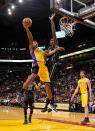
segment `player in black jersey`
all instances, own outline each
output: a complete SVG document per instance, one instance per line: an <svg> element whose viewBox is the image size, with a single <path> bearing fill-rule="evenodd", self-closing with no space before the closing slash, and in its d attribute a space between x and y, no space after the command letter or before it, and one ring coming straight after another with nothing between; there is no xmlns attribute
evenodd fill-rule
<svg viewBox="0 0 95 131"><path fill-rule="evenodd" d="M31 85L29 85L27 89L23 90L22 94L23 92L24 94L24 121L23 125L28 124L28 122L31 123L31 118L33 113L34 105L34 93L36 90L40 90L41 83L38 77L37 77L35 82L32 82ZM27 112L28 106L29 104L30 112L30 113L28 121L27 120ZM17 97L17 99L18 99L18 98Z"/></svg>
<svg viewBox="0 0 95 131"><path fill-rule="evenodd" d="M52 81L54 74L55 74L58 63L58 61L60 53L58 52L55 53L55 54L48 58L50 59L47 59L47 66L49 70L49 73L51 81ZM49 18L51 22L52 37L53 37L50 41L48 50L46 51L49 52L53 50L58 47L59 47L59 45L58 41L56 37L56 32L55 34L56 31L54 21L55 14L52 14L50 18L49 16ZM48 109L48 112L51 112L53 110L49 109L48 108L48 104L49 106L50 102L48 98L46 100L46 104L44 108L43 108L41 112L46 112ZM53 86L51 89L53 95L54 95L54 91ZM54 96L53 99L54 101ZM52 82L51 85L52 86Z"/></svg>

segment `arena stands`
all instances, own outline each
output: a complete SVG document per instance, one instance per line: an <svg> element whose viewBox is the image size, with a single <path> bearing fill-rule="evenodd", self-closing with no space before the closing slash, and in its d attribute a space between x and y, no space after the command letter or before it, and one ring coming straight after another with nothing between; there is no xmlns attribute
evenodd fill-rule
<svg viewBox="0 0 95 131"><path fill-rule="evenodd" d="M61 66L58 70L58 71L55 76L53 80L52 85L54 89L54 96L56 103L61 103L65 102L67 103L69 102L72 95L77 85L77 83L80 77L79 74L80 70L83 69L87 72L87 76L90 80L92 85L93 94L95 97L95 61L92 62L86 63L86 62L82 64L75 66L74 65L72 69L65 69L63 63ZM23 97L22 100L20 103L16 103L16 100L15 100L19 91L21 90L23 82L24 82L27 77L31 72L31 66L29 65L27 65L28 68L24 68L24 66L26 67L26 65L24 65L23 66L19 68L17 63L17 65L13 66L14 67L10 70L6 71L1 71L0 69L0 91L0 105L4 105L13 106L22 107L23 103ZM43 84L41 87L40 94L37 90L35 93L35 102L45 102L46 93L45 92L45 88ZM80 104L80 94L79 94L75 97L74 102L76 104Z"/></svg>

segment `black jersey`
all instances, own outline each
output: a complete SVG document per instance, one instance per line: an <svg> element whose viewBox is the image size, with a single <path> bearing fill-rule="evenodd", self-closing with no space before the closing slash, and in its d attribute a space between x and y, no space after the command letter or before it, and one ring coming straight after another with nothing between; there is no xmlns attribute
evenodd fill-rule
<svg viewBox="0 0 95 131"><path fill-rule="evenodd" d="M34 94L35 89L34 86L35 88L33 81L32 84L27 87L29 88L26 89L24 93L27 94Z"/></svg>
<svg viewBox="0 0 95 131"><path fill-rule="evenodd" d="M50 79L52 80L56 71L57 66L57 62L58 64L59 62L60 51L57 51L56 53L50 56L47 62L47 66L50 74ZM53 46L52 46L51 45L48 49L49 52L55 49L54 48Z"/></svg>

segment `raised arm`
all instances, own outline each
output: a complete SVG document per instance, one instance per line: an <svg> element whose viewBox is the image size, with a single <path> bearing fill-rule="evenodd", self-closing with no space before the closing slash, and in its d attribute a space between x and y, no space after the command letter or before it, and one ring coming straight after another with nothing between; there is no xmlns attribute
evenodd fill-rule
<svg viewBox="0 0 95 131"><path fill-rule="evenodd" d="M56 37L56 31L54 21L55 14L52 14L50 18L49 16L50 22L51 20L51 25L52 35L54 42L55 47L56 49L59 45L58 46L58 41Z"/></svg>
<svg viewBox="0 0 95 131"><path fill-rule="evenodd" d="M32 34L29 29L27 25L23 22L22 23L24 28L25 28L29 41L29 48L30 52L33 52L33 38Z"/></svg>
<svg viewBox="0 0 95 131"><path fill-rule="evenodd" d="M90 101L92 101L92 92L90 80L88 79L86 82L89 89L90 97Z"/></svg>
<svg viewBox="0 0 95 131"><path fill-rule="evenodd" d="M78 85L71 99L72 102L75 96L78 92L80 87L79 84L78 82Z"/></svg>
<svg viewBox="0 0 95 131"><path fill-rule="evenodd" d="M45 52L45 56L47 57L52 55L55 54L58 50L62 51L66 50L62 47L58 47L53 50L49 52Z"/></svg>

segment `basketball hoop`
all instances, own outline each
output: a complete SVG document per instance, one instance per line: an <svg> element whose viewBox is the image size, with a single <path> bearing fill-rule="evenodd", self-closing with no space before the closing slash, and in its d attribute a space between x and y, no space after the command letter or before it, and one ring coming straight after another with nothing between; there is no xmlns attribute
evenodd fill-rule
<svg viewBox="0 0 95 131"><path fill-rule="evenodd" d="M67 17L62 17L59 22L60 28L61 31L65 31L67 37L68 36L73 36L74 34L74 32L77 21L75 21Z"/></svg>

